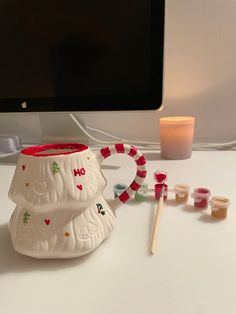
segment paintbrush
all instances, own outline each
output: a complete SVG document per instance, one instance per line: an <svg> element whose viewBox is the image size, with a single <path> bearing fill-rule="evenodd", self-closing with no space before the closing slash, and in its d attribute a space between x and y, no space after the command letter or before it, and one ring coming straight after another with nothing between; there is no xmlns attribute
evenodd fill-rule
<svg viewBox="0 0 236 314"><path fill-rule="evenodd" d="M163 182L161 193L160 191L160 196L156 212L154 224L153 230L151 243L150 252L152 255L155 254L156 246L156 241L159 228L161 213L163 208L164 202L164 192L165 186Z"/></svg>

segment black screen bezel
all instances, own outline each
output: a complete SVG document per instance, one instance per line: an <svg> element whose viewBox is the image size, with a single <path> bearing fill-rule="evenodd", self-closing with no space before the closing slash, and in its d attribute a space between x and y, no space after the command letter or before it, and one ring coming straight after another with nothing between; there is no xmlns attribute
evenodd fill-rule
<svg viewBox="0 0 236 314"><path fill-rule="evenodd" d="M151 26L150 57L151 61L150 70L150 81L149 92L146 94L112 95L107 96L67 97L58 97L20 98L0 98L0 112L30 112L75 111L99 111L130 110L147 110L158 109L162 106L163 88L163 62L164 40L165 1L166 0L151 0Z"/></svg>

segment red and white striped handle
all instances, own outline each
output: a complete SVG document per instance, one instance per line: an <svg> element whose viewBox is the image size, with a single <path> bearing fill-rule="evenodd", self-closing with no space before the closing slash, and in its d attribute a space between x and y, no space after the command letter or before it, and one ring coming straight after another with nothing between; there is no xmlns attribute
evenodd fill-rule
<svg viewBox="0 0 236 314"><path fill-rule="evenodd" d="M139 151L134 147L127 144L116 144L114 145L102 148L99 153L98 158L99 163L102 163L103 160L114 154L121 153L126 154L132 158L135 162L137 166L137 170L136 175L134 179L128 188L119 195L111 204L112 208L115 209L121 205L123 203L127 202L135 193L140 188L144 181L147 173L146 168L146 161L142 153Z"/></svg>

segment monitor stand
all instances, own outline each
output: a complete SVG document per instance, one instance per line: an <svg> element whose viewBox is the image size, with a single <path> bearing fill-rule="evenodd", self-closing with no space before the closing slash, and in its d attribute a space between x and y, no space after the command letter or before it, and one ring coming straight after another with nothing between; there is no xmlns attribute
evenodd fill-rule
<svg viewBox="0 0 236 314"><path fill-rule="evenodd" d="M87 135L84 132L72 119L69 112L62 112L64 113L57 112L52 113L48 112L49 113L38 113L41 127L42 137L42 143L48 143L71 142L79 142L85 144L89 144L91 141ZM75 113L77 119L84 129L86 129L86 124L78 114L79 113Z"/></svg>

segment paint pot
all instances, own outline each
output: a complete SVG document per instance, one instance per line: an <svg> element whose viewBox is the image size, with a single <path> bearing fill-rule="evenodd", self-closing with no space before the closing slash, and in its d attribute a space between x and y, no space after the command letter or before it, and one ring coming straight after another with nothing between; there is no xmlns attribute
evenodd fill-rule
<svg viewBox="0 0 236 314"><path fill-rule="evenodd" d="M227 210L230 204L230 200L228 198L220 196L216 196L212 197L210 202L211 208L211 215L216 218L219 219L225 219L227 215Z"/></svg>
<svg viewBox="0 0 236 314"><path fill-rule="evenodd" d="M189 189L190 189L189 185L183 184L176 184L174 188L176 201L179 203L184 203L188 201L189 193Z"/></svg>
<svg viewBox="0 0 236 314"><path fill-rule="evenodd" d="M155 184L155 197L158 201L160 199L163 186L164 184L164 200L166 200L168 195L168 185L166 184L159 183Z"/></svg>
<svg viewBox="0 0 236 314"><path fill-rule="evenodd" d="M143 184L142 184L138 191L135 194L135 200L138 201L145 201L147 196L148 190L148 185L149 184L145 183Z"/></svg>
<svg viewBox="0 0 236 314"><path fill-rule="evenodd" d="M167 172L158 170L158 172L157 170L154 174L154 178L156 182L160 183L164 183L167 179Z"/></svg>
<svg viewBox="0 0 236 314"><path fill-rule="evenodd" d="M206 188L200 187L199 188L195 188L191 196L194 198L194 204L195 208L200 209L206 209L208 207L208 203L211 193L210 195L210 190Z"/></svg>
<svg viewBox="0 0 236 314"><path fill-rule="evenodd" d="M113 186L114 199L115 198L117 198L125 189L126 191L127 185L120 183L119 183Z"/></svg>

